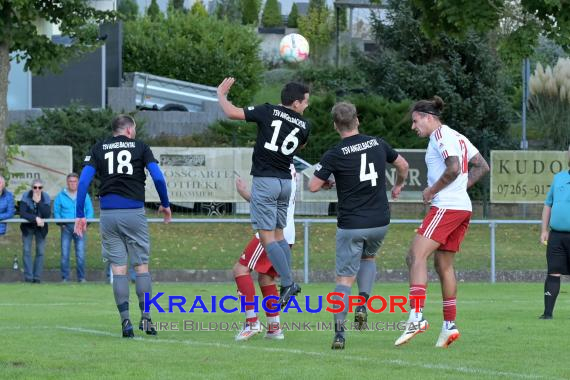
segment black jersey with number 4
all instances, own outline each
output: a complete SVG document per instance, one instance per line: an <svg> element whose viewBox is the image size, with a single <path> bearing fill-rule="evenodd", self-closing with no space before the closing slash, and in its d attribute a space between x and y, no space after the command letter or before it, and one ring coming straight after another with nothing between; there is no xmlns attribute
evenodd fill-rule
<svg viewBox="0 0 570 380"><path fill-rule="evenodd" d="M327 180L333 173L336 185L338 200L338 227L344 229L374 228L388 225L390 221L390 213L386 191L385 168L387 163L393 163L399 155L390 145L380 138L359 134L345 138L337 145L326 152L315 170L314 175L323 180Z"/></svg>
<svg viewBox="0 0 570 380"><path fill-rule="evenodd" d="M296 151L307 142L309 134L309 123L298 113L283 106L277 105L266 104L244 108L245 120L257 123L258 127L256 142L253 153L251 175L258 177L271 177L287 179L291 178L290 164Z"/></svg>
<svg viewBox="0 0 570 380"><path fill-rule="evenodd" d="M116 194L131 199L141 201L145 201L145 185L146 175L144 170L147 165L152 162L157 162L149 146L140 140L132 139L121 135L114 137L108 138L93 145L89 153L85 158L84 165L89 165L95 168L101 182L99 194L101 196L108 194Z"/></svg>

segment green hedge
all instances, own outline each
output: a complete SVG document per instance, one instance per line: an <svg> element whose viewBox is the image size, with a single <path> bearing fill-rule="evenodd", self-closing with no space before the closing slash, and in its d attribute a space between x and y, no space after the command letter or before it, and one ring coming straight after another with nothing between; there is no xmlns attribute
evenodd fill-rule
<svg viewBox="0 0 570 380"><path fill-rule="evenodd" d="M124 72L144 72L190 82L213 86L217 86L224 77L231 76L237 78L229 97L237 104L249 103L260 86L263 65L259 55L260 41L253 28L230 23L210 17L203 17L189 13L174 12L164 20L154 21L147 17L125 22L123 60Z"/></svg>
<svg viewBox="0 0 570 380"><path fill-rule="evenodd" d="M111 121L117 115L109 109L96 110L82 107L76 103L69 107L56 109L43 109L43 115L36 119L29 119L22 123L15 123L9 126L7 133L8 144L23 145L71 145L73 150L73 170L77 172L81 171L83 160L90 147L100 139L111 136ZM143 122L135 117L137 124L137 138L144 138L144 127Z"/></svg>

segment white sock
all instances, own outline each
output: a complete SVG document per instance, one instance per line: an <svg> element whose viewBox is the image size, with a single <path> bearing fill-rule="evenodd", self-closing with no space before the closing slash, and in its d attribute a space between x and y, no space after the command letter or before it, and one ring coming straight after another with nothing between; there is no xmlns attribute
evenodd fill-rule
<svg viewBox="0 0 570 380"><path fill-rule="evenodd" d="M279 330L280 328L280 318L278 314L277 316L269 317L267 317L268 329L272 331Z"/></svg>
<svg viewBox="0 0 570 380"><path fill-rule="evenodd" d="M455 321L444 321L443 324L442 329L448 330L449 329L455 325Z"/></svg>
<svg viewBox="0 0 570 380"><path fill-rule="evenodd" d="M423 308L422 310L420 307L419 312L415 312L415 310L411 310L409 316L408 322L418 322L422 320L423 316Z"/></svg>
<svg viewBox="0 0 570 380"><path fill-rule="evenodd" d="M257 315L253 308L248 310L246 310L246 319L257 318Z"/></svg>

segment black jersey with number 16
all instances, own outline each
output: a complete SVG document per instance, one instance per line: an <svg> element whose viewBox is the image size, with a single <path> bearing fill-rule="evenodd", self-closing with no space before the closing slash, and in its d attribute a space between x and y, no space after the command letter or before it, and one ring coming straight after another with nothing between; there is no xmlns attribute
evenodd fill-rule
<svg viewBox="0 0 570 380"><path fill-rule="evenodd" d="M244 108L245 120L252 122L256 122L258 126L256 142L253 153L251 175L258 177L271 177L287 179L291 179L290 165L295 152L307 142L309 134L309 123L298 113L283 106L266 104Z"/></svg>
<svg viewBox="0 0 570 380"><path fill-rule="evenodd" d="M145 185L146 175L144 170L147 165L152 162L157 162L149 146L140 140L132 139L121 135L114 137L108 138L92 146L89 154L85 157L84 165L89 165L95 168L101 182L99 194L101 196L108 194L116 194L133 200L144 201L145 197Z"/></svg>
<svg viewBox="0 0 570 380"><path fill-rule="evenodd" d="M323 180L327 180L333 173L336 185L338 200L338 227L344 229L374 228L388 225L390 221L390 214L386 190L386 183L385 174L386 162L393 163L399 155L390 145L380 138L359 134L345 138L337 145L326 152L315 170L314 175Z"/></svg>

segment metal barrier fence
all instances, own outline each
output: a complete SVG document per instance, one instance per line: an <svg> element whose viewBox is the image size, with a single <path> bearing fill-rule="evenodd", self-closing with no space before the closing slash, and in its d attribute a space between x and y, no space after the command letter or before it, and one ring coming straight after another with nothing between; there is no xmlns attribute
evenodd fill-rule
<svg viewBox="0 0 570 380"><path fill-rule="evenodd" d="M498 225L512 224L535 225L541 225L541 220L471 220L470 224L488 224L490 229L490 283L496 283L496 229ZM337 219L296 218L295 223L303 225L304 257L304 283L309 283L309 260L310 254L309 250L310 228L310 224L328 224L337 223ZM245 218L235 218L231 219L219 218L206 218L202 219L184 218L172 219L171 223L250 223L250 220ZM414 224L419 225L423 221L420 219L393 219L390 224ZM45 219L46 222L69 223L75 222L75 219ZM3 223L27 223L28 221L24 219L12 219L1 221ZM163 223L163 218L148 218L148 223ZM91 223L99 223L99 218L87 220Z"/></svg>

